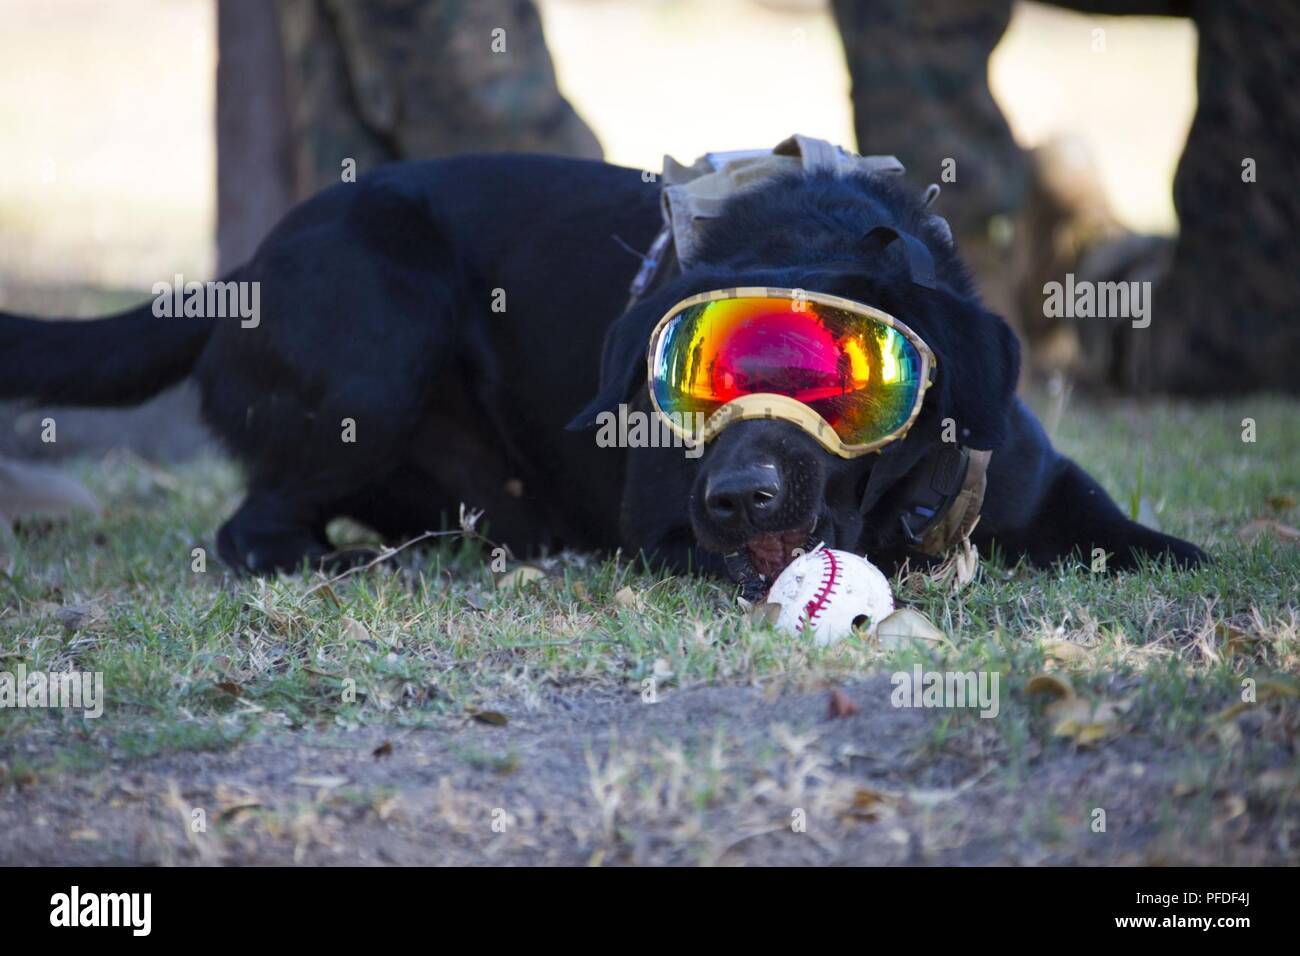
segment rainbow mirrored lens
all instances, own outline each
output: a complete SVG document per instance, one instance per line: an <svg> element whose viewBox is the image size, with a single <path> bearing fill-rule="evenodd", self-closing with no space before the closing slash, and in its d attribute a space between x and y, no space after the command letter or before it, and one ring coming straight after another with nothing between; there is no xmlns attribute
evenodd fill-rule
<svg viewBox="0 0 1300 956"><path fill-rule="evenodd" d="M881 319L814 301L779 297L737 297L690 304L663 324L650 354L650 384L659 409L690 430L692 422L703 421L727 403L748 394L773 393L795 399L812 409L831 427L845 445L859 446L889 437L907 424L916 408L926 372L921 355L908 337Z"/></svg>

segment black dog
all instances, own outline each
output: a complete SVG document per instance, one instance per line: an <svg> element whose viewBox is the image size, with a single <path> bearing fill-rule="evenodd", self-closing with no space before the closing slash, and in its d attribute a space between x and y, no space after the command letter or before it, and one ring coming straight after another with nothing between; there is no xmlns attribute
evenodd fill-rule
<svg viewBox="0 0 1300 956"><path fill-rule="evenodd" d="M771 577L809 537L892 566L909 552L897 523L896 489L939 442L949 418L966 448L994 450L976 543L1042 564L1104 548L1111 569L1131 568L1143 554L1194 564L1206 557L1196 547L1128 521L1094 480L1055 450L1015 393L1019 363L1017 340L1002 320L982 308L946 234L908 188L875 176L786 178L734 197L706 232L698 262L621 314L638 260L627 250L648 248L660 223L658 187L635 171L592 162L529 156L478 156L391 166L323 193L293 210L230 281L261 283L257 325L230 318L158 318L150 306L91 322L50 322L0 315L0 397L86 405L129 405L193 374L201 387L204 418L247 469L248 497L218 535L219 554L234 568L259 573L296 570L331 553L325 524L348 515L395 541L441 526L464 504L486 511L487 533L521 555L564 547L639 552L672 568L724 572L724 553ZM869 304L904 320L938 357L938 377L911 432L879 453L847 461L830 455L796 426L777 420L731 424L694 459L679 448L599 448L588 425L623 402L646 413L645 356L649 332L665 310L690 294L742 285L818 290ZM930 250L937 279L933 289L910 283L896 253L863 240L881 222L920 238Z"/></svg>

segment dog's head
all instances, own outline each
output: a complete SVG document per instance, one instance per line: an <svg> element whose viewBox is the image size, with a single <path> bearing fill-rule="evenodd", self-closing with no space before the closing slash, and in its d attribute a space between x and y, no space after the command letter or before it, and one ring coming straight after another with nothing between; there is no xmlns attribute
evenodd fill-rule
<svg viewBox="0 0 1300 956"><path fill-rule="evenodd" d="M1007 325L980 304L941 223L934 223L917 198L873 180L797 180L736 198L709 230L700 263L625 313L611 329L604 349L600 394L573 422L580 426L625 402L642 413L650 410L645 387L646 350L653 325L676 302L700 291L747 286L797 288L840 296L878 308L902 320L930 346L937 358L937 375L916 420L904 437L876 452L848 460L831 453L798 426L781 420L740 420L722 429L685 471L665 469L664 474L683 474L687 487L663 491L683 495L681 515L703 549L733 556L769 582L791 561L796 551L818 542L885 560L898 545L897 492L901 481L947 437L973 449L994 449L1004 441L1019 368L1019 344ZM914 282L904 249L885 250L862 239L882 222L921 240L933 256L934 282ZM660 448L655 454L683 456L681 449Z"/></svg>

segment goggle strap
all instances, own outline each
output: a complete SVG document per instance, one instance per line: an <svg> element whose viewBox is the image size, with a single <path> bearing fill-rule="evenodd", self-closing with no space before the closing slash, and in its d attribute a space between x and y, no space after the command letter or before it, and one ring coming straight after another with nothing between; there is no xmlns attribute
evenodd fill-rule
<svg viewBox="0 0 1300 956"><path fill-rule="evenodd" d="M883 251L896 240L901 240L905 258L911 280L915 284L931 289L936 288L937 283L934 262L929 249L921 240L907 232L899 230L891 226L879 225L868 231L863 240L871 240L878 243L878 249Z"/></svg>
<svg viewBox="0 0 1300 956"><path fill-rule="evenodd" d="M899 521L905 538L912 547L919 546L927 531L939 521L963 487L970 461L970 450L964 446L946 444L924 457L913 470L904 487L902 500L899 507ZM874 506L884 488L893 484L898 476L902 459L885 455L873 468L860 504L863 515Z"/></svg>

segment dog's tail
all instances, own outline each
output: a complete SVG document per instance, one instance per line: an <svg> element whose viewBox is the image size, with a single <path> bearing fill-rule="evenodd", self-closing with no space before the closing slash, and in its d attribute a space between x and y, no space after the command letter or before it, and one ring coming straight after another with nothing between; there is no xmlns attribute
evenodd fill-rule
<svg viewBox="0 0 1300 956"><path fill-rule="evenodd" d="M152 301L110 317L84 321L26 318L0 312L0 399L25 399L43 403L91 406L116 406L137 404L189 376L215 325L212 318L155 316Z"/></svg>

